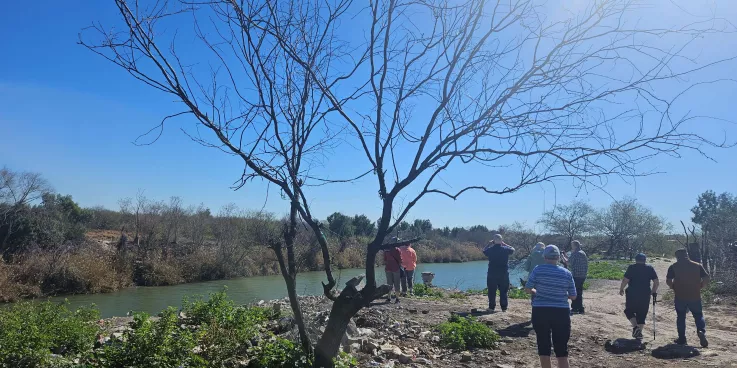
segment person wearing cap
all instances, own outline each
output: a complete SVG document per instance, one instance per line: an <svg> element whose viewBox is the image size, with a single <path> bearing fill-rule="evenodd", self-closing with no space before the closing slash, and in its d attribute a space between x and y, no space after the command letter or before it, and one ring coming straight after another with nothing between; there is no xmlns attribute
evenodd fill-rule
<svg viewBox="0 0 737 368"><path fill-rule="evenodd" d="M686 315L690 311L695 321L698 337L702 347L708 347L708 342L706 338L706 324L703 313L703 309L701 297L701 290L705 288L709 283L710 279L709 275L700 263L694 262L689 259L688 252L684 249L680 249L675 253L677 261L668 268L666 279L667 285L674 291L675 297L674 303L677 316L677 324L678 338L674 343L684 345L688 342L685 335L686 325Z"/></svg>
<svg viewBox="0 0 737 368"><path fill-rule="evenodd" d="M581 248L581 244L577 239L571 242L572 251L570 257L568 258L567 265L573 276L577 292L577 297L573 302L571 306L571 312L575 314L584 314L583 297L583 286L587 278L588 266L588 259L586 253Z"/></svg>
<svg viewBox="0 0 737 368"><path fill-rule="evenodd" d="M488 304L487 312L494 313L496 305L496 291L499 290L500 294L500 304L502 312L506 312L508 305L509 275L508 270L509 256L513 254L516 249L504 243L501 234L495 234L492 241L483 251L489 260L487 274Z"/></svg>
<svg viewBox="0 0 737 368"><path fill-rule="evenodd" d="M570 271L558 265L561 254L559 248L554 245L549 245L543 250L544 263L535 267L531 273L524 289L534 297L531 302L532 306L532 324L537 337L537 348L542 368L551 368L551 344L555 354L560 368L568 368L568 343L571 331L571 320L569 300L575 300L577 296L574 280Z"/></svg>
<svg viewBox="0 0 737 368"><path fill-rule="evenodd" d="M632 325L632 337L636 339L643 339L643 330L650 305L650 296L655 301L657 297L657 292L659 285L659 281L658 276L654 268L650 265L646 264L646 255L642 253L635 256L636 263L628 267L622 280L620 288L620 295L626 294L625 315Z"/></svg>

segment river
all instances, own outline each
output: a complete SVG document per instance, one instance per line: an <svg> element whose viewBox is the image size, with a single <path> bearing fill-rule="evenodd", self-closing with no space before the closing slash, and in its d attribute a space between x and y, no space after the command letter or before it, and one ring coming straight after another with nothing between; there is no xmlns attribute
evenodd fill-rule
<svg viewBox="0 0 737 368"><path fill-rule="evenodd" d="M281 275L238 278L234 279L156 287L134 287L111 293L102 294L74 295L50 299L56 302L68 300L71 308L86 305L95 304L104 318L126 315L130 311L142 311L154 315L169 306L181 306L184 296L205 295L222 290L226 286L228 296L240 304L250 303L262 300L278 299L286 296L286 289ZM435 272L433 285L444 288L456 288L462 290L486 288L487 261L473 261L475 262L454 263L419 264L415 273L415 282L421 283L421 272ZM318 295L323 293L321 283L326 281L324 271L299 273L297 281L297 290L300 295ZM344 283L353 277L365 272L361 269L334 270L339 287L343 287ZM519 277L525 273L519 267L510 270L510 280L514 286L519 286ZM383 267L376 270L377 282L385 281Z"/></svg>

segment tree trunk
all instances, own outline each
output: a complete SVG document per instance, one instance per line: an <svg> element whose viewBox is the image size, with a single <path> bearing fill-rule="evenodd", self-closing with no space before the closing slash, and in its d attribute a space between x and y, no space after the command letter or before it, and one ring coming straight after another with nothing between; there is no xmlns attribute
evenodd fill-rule
<svg viewBox="0 0 737 368"><path fill-rule="evenodd" d="M338 298L333 304L329 317L328 324L324 332L318 341L315 348L315 367L320 368L332 368L334 365L333 360L337 355L339 351L341 341L346 332L349 323L351 319L363 306L363 300L361 293L350 287L346 287Z"/></svg>

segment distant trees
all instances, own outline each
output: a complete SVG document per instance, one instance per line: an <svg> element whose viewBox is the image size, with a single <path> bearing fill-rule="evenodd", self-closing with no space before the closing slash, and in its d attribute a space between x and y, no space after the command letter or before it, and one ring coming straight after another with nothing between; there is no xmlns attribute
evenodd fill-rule
<svg viewBox="0 0 737 368"><path fill-rule="evenodd" d="M700 256L705 267L713 273L718 269L722 269L726 266L736 267L729 263L734 261L732 252L737 241L737 197L730 193L723 193L718 195L713 191L709 190L699 195L696 206L691 209L693 223L699 225L701 232Z"/></svg>
<svg viewBox="0 0 737 368"><path fill-rule="evenodd" d="M576 239L584 235L587 235L592 232L594 223L595 213L594 209L587 203L582 201L575 201L568 205L557 204L552 210L545 212L539 221L550 233L562 235L566 238L565 244L561 245L568 250L571 242Z"/></svg>
<svg viewBox="0 0 737 368"><path fill-rule="evenodd" d="M9 242L12 236L24 228L28 228L28 220L27 215L31 208L31 204L40 199L43 195L52 192L51 187L45 179L38 173L13 171L5 167L0 170L0 256L5 256L7 252L12 252L17 250L12 248Z"/></svg>
<svg viewBox="0 0 737 368"><path fill-rule="evenodd" d="M650 209L644 207L633 198L626 198L613 202L607 207L597 212L593 221L594 229L604 236L608 245L606 253L611 256L626 256L632 259L636 253L643 251L648 245L663 241L664 233L668 228L664 220L652 213Z"/></svg>

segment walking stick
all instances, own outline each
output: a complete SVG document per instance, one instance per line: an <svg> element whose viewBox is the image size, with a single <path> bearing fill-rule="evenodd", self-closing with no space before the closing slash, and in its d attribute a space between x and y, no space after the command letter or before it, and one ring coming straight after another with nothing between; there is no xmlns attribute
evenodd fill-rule
<svg viewBox="0 0 737 368"><path fill-rule="evenodd" d="M653 311L652 315L653 327L653 340L657 339L656 338L656 315L655 311L656 301L657 296L654 296L653 299Z"/></svg>

